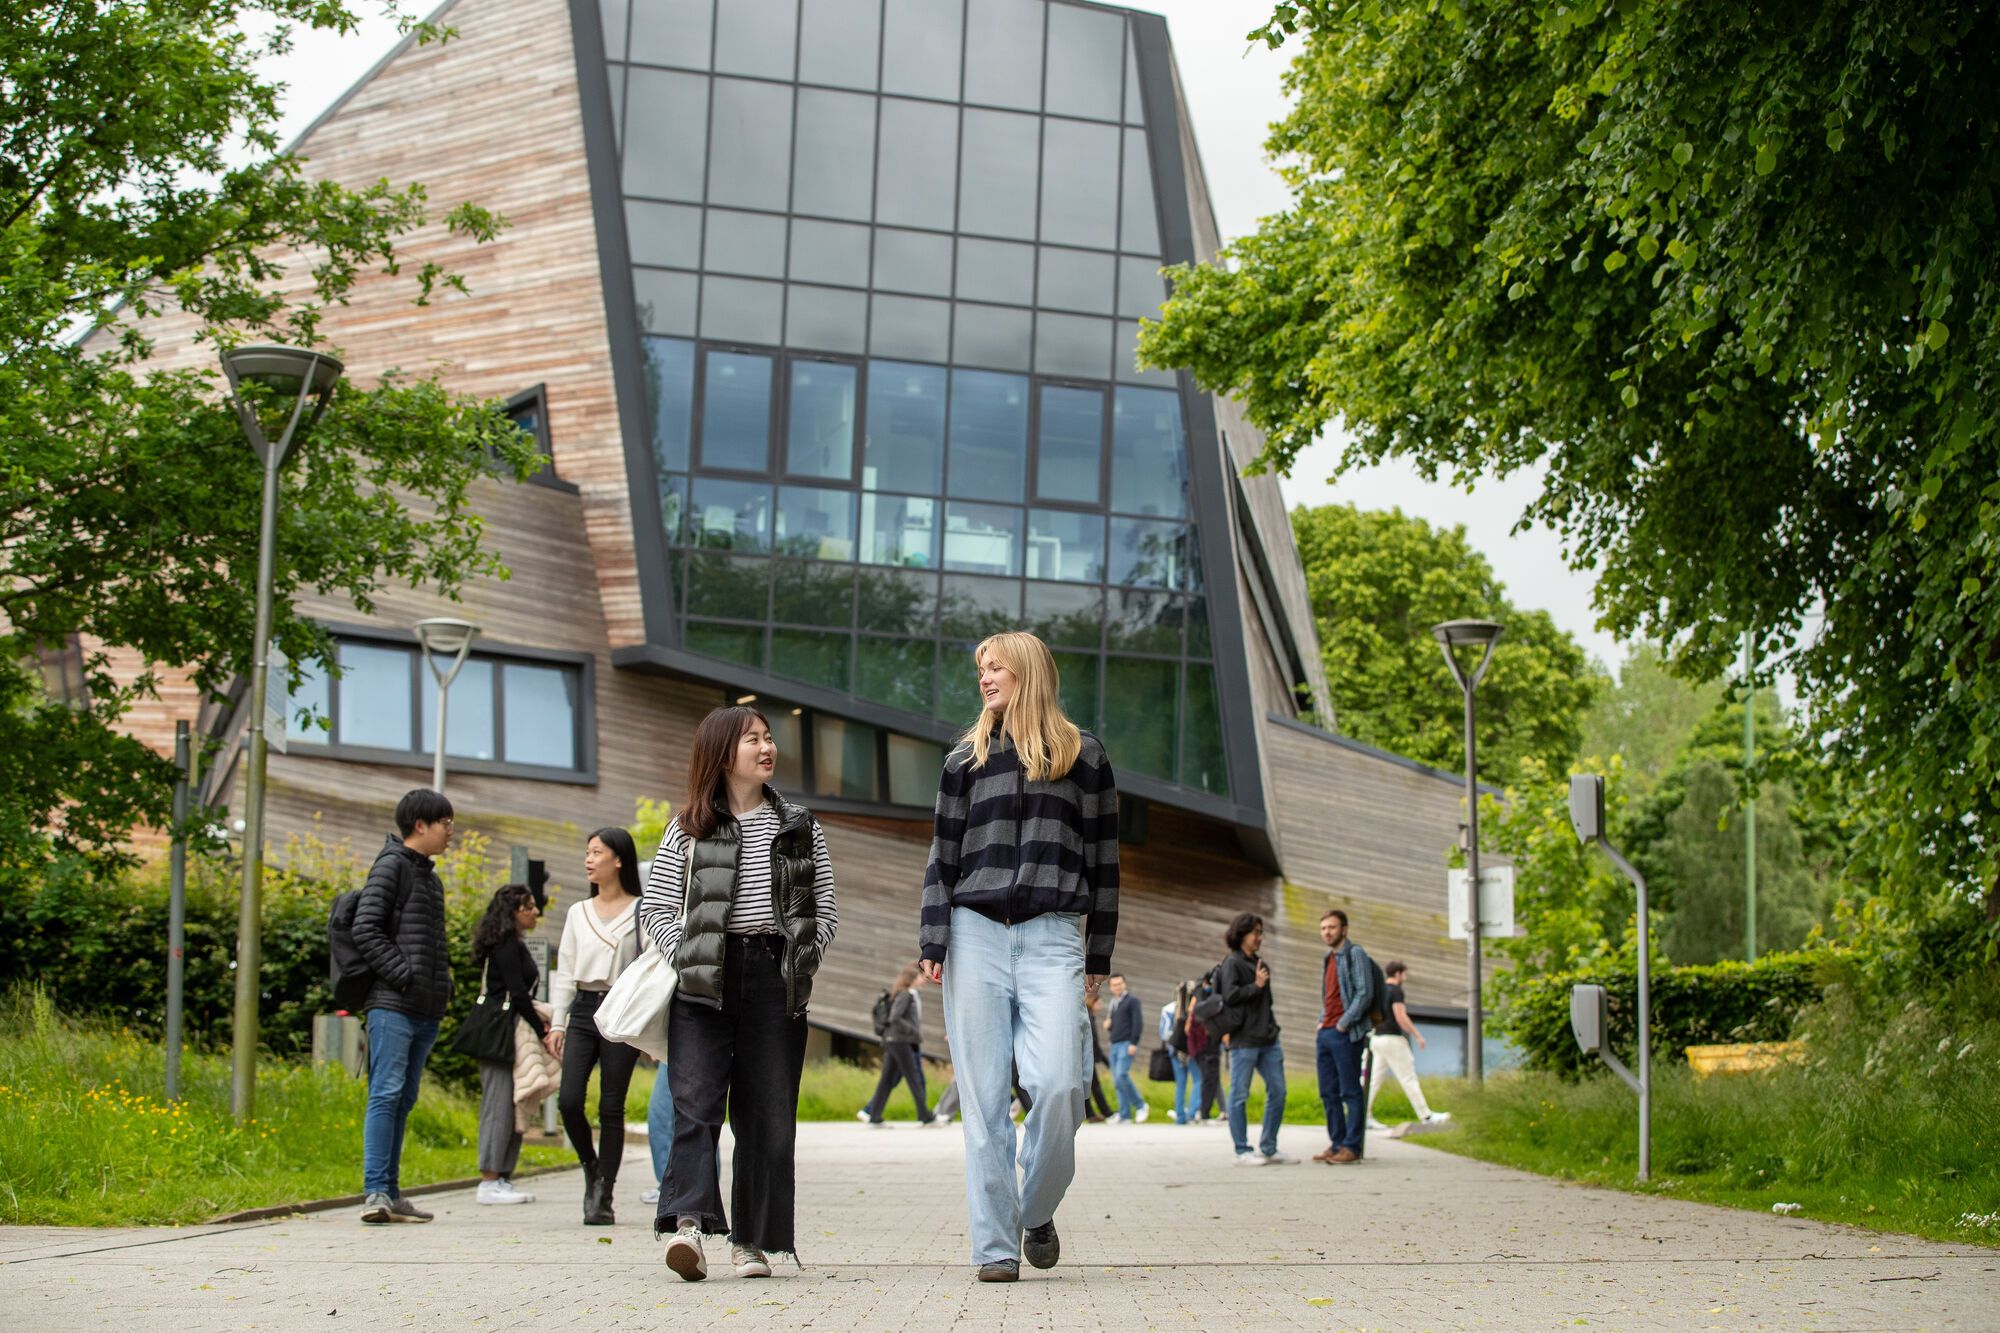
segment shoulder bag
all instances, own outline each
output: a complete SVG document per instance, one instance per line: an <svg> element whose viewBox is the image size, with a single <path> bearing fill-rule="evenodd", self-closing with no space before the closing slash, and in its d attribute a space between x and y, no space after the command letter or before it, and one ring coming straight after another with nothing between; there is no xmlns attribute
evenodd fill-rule
<svg viewBox="0 0 2000 1333"><path fill-rule="evenodd" d="M496 996L490 995L487 984L491 959L482 968L481 991L455 1033L451 1049L482 1061L512 1065L515 1057L514 1025L516 1016L511 1009L511 996L504 991Z"/></svg>
<svg viewBox="0 0 2000 1333"><path fill-rule="evenodd" d="M646 948L634 962L620 971L594 1015L595 1026L605 1039L624 1043L661 1062L667 1058L665 1016L677 986L678 971L659 947ZM684 931L691 894L692 855L688 862L689 879L684 881L681 922Z"/></svg>

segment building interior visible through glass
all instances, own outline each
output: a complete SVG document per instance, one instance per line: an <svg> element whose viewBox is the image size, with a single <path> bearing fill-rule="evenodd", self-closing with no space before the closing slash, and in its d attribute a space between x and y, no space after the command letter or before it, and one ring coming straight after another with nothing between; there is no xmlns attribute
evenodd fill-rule
<svg viewBox="0 0 2000 1333"><path fill-rule="evenodd" d="M1136 325L1163 301L1159 212L1132 35L1122 13L1045 0L646 0L603 0L609 81L673 604L686 650L928 718L969 721L977 707L970 648L984 634L1025 625L1056 648L1066 706L1081 723L1107 732L1118 767L1228 795L1181 399L1175 376L1134 366ZM891 735L882 775L874 728L804 711L819 786L896 791L936 757L930 743Z"/></svg>

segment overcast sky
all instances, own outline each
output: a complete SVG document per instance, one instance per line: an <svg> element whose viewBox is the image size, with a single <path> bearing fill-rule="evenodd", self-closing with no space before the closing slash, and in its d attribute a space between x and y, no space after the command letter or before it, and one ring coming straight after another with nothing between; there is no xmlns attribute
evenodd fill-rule
<svg viewBox="0 0 2000 1333"><path fill-rule="evenodd" d="M1270 11L1260 0L1159 0L1148 7L1167 16L1220 228L1227 239L1253 230L1259 218L1282 209L1288 196L1265 159L1262 147L1268 125L1285 111L1280 85L1286 55L1246 43L1243 35ZM1509 535L1540 483L1531 476L1481 484L1470 494L1424 479L1395 463L1327 483L1336 446L1324 440L1305 451L1283 489L1292 505L1350 501L1372 509L1396 507L1440 525L1464 524L1475 547L1488 557L1517 605L1545 609L1595 656L1614 667L1622 654L1611 636L1597 630L1591 604L1592 577L1569 570L1554 536L1543 531ZM289 87L280 138L287 141L368 70L397 40L393 24L371 16L360 34L343 40L304 34L290 55L270 64L270 73ZM356 8L372 16L375 8L363 2Z"/></svg>

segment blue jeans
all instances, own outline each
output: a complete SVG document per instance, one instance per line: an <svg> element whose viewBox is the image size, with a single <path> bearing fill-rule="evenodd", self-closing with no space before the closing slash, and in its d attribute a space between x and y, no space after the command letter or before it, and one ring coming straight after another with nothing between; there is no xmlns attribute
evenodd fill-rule
<svg viewBox="0 0 2000 1333"><path fill-rule="evenodd" d="M1201 1075L1198 1063L1184 1055L1176 1054L1173 1058L1174 1086L1174 1118L1177 1123L1191 1123L1201 1102Z"/></svg>
<svg viewBox="0 0 2000 1333"><path fill-rule="evenodd" d="M648 1143L654 1174L654 1182L657 1186L664 1178L670 1154L675 1122L675 1114L669 1079L669 1066L663 1059L657 1068L648 1108Z"/></svg>
<svg viewBox="0 0 2000 1333"><path fill-rule="evenodd" d="M440 1031L440 1020L419 1019L390 1009L377 1008L367 1011L369 1092L364 1119L363 1169L365 1194L386 1194L392 1199L400 1197L399 1170L408 1118L416 1102L423 1068Z"/></svg>
<svg viewBox="0 0 2000 1333"><path fill-rule="evenodd" d="M1108 1053L1120 1117L1129 1120L1135 1118L1139 1110L1145 1103L1131 1076L1131 1069L1135 1058L1129 1051L1130 1042L1113 1043Z"/></svg>
<svg viewBox="0 0 2000 1333"><path fill-rule="evenodd" d="M1267 1157L1277 1153L1277 1137L1284 1113L1286 1085L1282 1048L1276 1044L1256 1047L1231 1046L1228 1053L1230 1061L1230 1083L1228 1101L1228 1123L1235 1151L1240 1155L1251 1152L1247 1138L1247 1106L1252 1071L1261 1076L1265 1084L1266 1098L1259 1149Z"/></svg>
<svg viewBox="0 0 2000 1333"><path fill-rule="evenodd" d="M1346 1147L1358 1155L1362 1151L1364 1127L1364 1099L1361 1082L1361 1056L1364 1044L1333 1028L1320 1028L1315 1036L1319 1092L1324 1106L1331 1149Z"/></svg>
<svg viewBox="0 0 2000 1333"><path fill-rule="evenodd" d="M1083 1003L1083 947L1077 914L1046 914L1007 926L964 907L952 909L948 955L943 968L943 1004L959 1092L966 1153L966 1183L973 1263L1019 1258L1022 1230L1051 1222L1075 1171L1074 1143L1089 1080L1091 1039ZM1025 1119L1017 1164L1010 1106L1013 1066L1033 1104Z"/></svg>

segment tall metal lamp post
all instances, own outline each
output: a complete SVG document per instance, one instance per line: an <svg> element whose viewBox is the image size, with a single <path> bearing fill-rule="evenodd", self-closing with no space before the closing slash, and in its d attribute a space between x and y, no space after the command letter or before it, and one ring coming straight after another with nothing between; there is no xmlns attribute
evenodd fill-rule
<svg viewBox="0 0 2000 1333"><path fill-rule="evenodd" d="M435 617L418 622L413 629L438 688L437 709L434 739L433 789L443 793L446 765L446 723L448 690L463 666L473 642L481 633L480 628L469 621L446 617Z"/></svg>
<svg viewBox="0 0 2000 1333"><path fill-rule="evenodd" d="M1492 660L1493 650L1504 629L1493 621L1459 620L1441 623L1432 629L1451 671L1463 692L1467 820L1468 985L1466 1075L1475 1084L1483 1082L1483 1035L1481 901L1480 887L1475 716L1475 693ZM1456 652L1462 646L1482 649L1476 667L1468 674Z"/></svg>
<svg viewBox="0 0 2000 1333"><path fill-rule="evenodd" d="M342 374L343 363L326 353L280 345L245 345L225 351L220 358L239 425L263 466L263 478L244 804L243 866L232 1039L232 1113L238 1122L248 1122L254 1115L256 1052L258 1040L261 958L261 895L266 754L265 720L280 470L302 425L309 428L325 409ZM242 389L245 380L262 383L293 399L281 432L271 440Z"/></svg>

